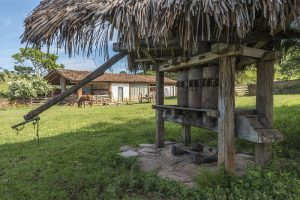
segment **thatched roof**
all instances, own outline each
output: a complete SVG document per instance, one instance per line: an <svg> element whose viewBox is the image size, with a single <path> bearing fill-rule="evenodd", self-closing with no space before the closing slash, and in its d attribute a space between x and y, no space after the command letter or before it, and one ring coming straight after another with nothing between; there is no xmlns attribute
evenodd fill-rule
<svg viewBox="0 0 300 200"><path fill-rule="evenodd" d="M53 45L59 48L65 48L68 53L92 53L95 48L104 49L107 53L107 41L116 35L118 40L128 46L130 50L137 50L141 40L150 41L156 45L161 45L166 43L171 38L177 37L185 51L199 40L209 40L213 38L218 38L222 35L228 37L234 37L238 40L244 38L250 34L255 30L266 32L272 35L278 30L284 30L292 20L299 16L300 6L300 0L44 0L32 13L25 21L25 32L23 36L23 42L38 46Z"/></svg>
<svg viewBox="0 0 300 200"><path fill-rule="evenodd" d="M110 83L140 83L155 84L156 82L156 77L154 76L145 75L125 74L118 74L104 73L103 75L99 77L92 81L92 83L97 83L101 82ZM54 70L45 76L45 79L50 83L59 85L61 76L62 77L64 77L69 83L73 84L79 82L91 73L91 71L67 70L69 69L60 69L58 70ZM165 77L163 82L167 85L175 85L176 81L173 80Z"/></svg>

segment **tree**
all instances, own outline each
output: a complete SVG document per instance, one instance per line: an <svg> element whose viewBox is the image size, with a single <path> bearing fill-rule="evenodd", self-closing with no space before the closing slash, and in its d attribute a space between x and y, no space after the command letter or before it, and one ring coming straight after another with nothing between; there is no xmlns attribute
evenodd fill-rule
<svg viewBox="0 0 300 200"><path fill-rule="evenodd" d="M25 100L33 97L42 96L49 94L53 89L53 87L44 79L40 77L33 77L29 80L25 78L21 78L9 83L9 85L7 95L10 99L20 99Z"/></svg>
<svg viewBox="0 0 300 200"><path fill-rule="evenodd" d="M6 82L5 81L5 76L4 72L0 72L0 83ZM0 67L0 71L1 70L4 68Z"/></svg>
<svg viewBox="0 0 300 200"><path fill-rule="evenodd" d="M64 68L64 66L56 63L58 56L54 54L48 54L43 52L39 49L35 48L20 48L20 51L12 56L15 61L15 70L18 74L27 76L30 75L43 76L51 70Z"/></svg>
<svg viewBox="0 0 300 200"><path fill-rule="evenodd" d="M125 71L120 71L119 74L127 74L127 72Z"/></svg>
<svg viewBox="0 0 300 200"><path fill-rule="evenodd" d="M296 39L298 40L283 40L280 45L280 48L282 52L282 57L278 65L277 71L283 76L283 79L300 78L300 40Z"/></svg>
<svg viewBox="0 0 300 200"><path fill-rule="evenodd" d="M279 61L279 65L278 72L284 77L282 78L287 80L293 78L300 78L300 47L298 46L293 46L289 48L284 53L280 62Z"/></svg>

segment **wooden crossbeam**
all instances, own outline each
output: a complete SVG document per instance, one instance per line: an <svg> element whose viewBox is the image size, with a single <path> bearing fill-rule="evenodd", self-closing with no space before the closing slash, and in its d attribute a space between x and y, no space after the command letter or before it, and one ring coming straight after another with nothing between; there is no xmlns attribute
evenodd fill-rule
<svg viewBox="0 0 300 200"><path fill-rule="evenodd" d="M182 57L178 57L170 60L167 62L160 65L159 70L162 71L175 71L183 68L187 68L193 66L197 66L214 62L218 60L223 57L229 56L233 56L250 59L268 59L275 58L279 57L280 54L277 52L270 51L254 48L242 46L230 45L223 43L217 43L212 45L212 49L211 52L208 52L197 55L189 58L185 60L182 59Z"/></svg>
<svg viewBox="0 0 300 200"><path fill-rule="evenodd" d="M185 107L181 107L176 105L154 105L152 106L154 109L165 110L177 110L189 112L195 112L206 113L207 116L216 118L220 115L219 114L218 110L208 109L198 109Z"/></svg>
<svg viewBox="0 0 300 200"><path fill-rule="evenodd" d="M158 63L151 55L146 49L141 49L141 51L153 64L157 66L158 64Z"/></svg>

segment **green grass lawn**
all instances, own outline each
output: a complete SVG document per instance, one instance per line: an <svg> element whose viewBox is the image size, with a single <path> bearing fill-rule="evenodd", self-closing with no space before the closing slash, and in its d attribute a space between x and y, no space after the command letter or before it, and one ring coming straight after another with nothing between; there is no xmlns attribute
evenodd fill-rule
<svg viewBox="0 0 300 200"><path fill-rule="evenodd" d="M275 145L274 162L270 168L263 170L257 168L251 170L243 177L235 177L227 174L222 171L214 174L209 173L203 174L198 177L199 186L195 188L188 188L172 181L159 179L154 173L147 173L139 171L136 160L125 160L116 155L122 145L136 146L141 143L155 143L155 126L154 119L155 113L150 104L140 104L132 105L82 108L63 106L55 106L41 115L40 131L41 139L38 146L33 125L28 125L18 135L9 126L22 121L22 116L33 108L24 108L0 110L0 199L119 199L273 199L300 199L300 95L277 95L275 99L275 125L285 136L284 142ZM193 139L212 144L216 144L216 134L203 130L193 129ZM180 141L180 126L172 123L166 123L166 140ZM255 97L241 97L236 99L237 107L255 107ZM253 144L238 140L238 149L253 151ZM168 99L167 104L173 104L176 100Z"/></svg>

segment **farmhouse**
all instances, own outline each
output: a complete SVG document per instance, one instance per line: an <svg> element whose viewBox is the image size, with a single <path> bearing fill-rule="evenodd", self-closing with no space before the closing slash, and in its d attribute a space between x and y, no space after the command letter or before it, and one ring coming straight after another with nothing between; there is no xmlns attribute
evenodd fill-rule
<svg viewBox="0 0 300 200"><path fill-rule="evenodd" d="M128 74L116 74L106 73L101 76L95 79L91 82L76 91L79 98L82 94L89 94L109 98L111 102L133 101L137 101L140 95L145 96L155 92L156 84L156 80L155 76L140 75ZM45 78L48 82L56 87L55 95L63 93L69 87L79 82L91 73L90 71L83 71L62 69L60 70L54 70L49 73ZM165 78L164 95L169 97L172 96L176 96L176 81L172 80L168 78Z"/></svg>

